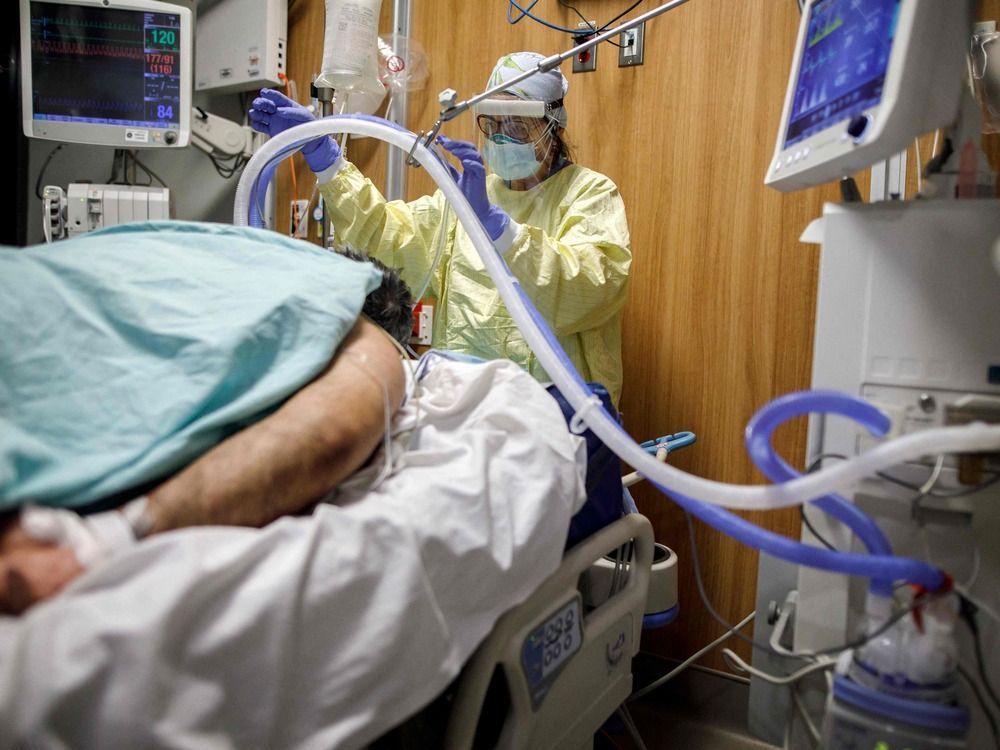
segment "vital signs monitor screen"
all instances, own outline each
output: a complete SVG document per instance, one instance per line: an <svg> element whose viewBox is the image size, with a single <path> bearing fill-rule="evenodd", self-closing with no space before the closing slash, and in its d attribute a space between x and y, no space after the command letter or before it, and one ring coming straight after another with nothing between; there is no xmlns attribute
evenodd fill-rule
<svg viewBox="0 0 1000 750"><path fill-rule="evenodd" d="M178 129L181 119L180 16L174 13L31 1L30 22L32 119L39 120L126 126L141 128Z"/></svg>
<svg viewBox="0 0 1000 750"><path fill-rule="evenodd" d="M785 139L786 148L880 103L897 24L901 0L818 0L811 5L808 27Z"/></svg>

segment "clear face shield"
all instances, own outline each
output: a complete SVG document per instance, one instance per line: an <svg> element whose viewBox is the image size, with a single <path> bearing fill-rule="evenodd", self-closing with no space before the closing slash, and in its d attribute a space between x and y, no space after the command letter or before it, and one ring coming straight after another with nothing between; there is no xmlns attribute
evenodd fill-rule
<svg viewBox="0 0 1000 750"><path fill-rule="evenodd" d="M506 182L535 177L550 158L556 141L551 136L557 124L546 116L544 102L528 101L512 99L488 99L475 106L478 135L477 145L480 149L489 168Z"/></svg>

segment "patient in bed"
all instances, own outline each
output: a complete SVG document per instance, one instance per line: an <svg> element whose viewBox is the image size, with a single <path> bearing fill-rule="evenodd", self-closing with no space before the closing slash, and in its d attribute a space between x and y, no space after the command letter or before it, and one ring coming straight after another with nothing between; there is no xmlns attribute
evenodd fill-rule
<svg viewBox="0 0 1000 750"><path fill-rule="evenodd" d="M20 517L11 510L0 518L0 612L16 613L53 594L88 567L139 537L185 527L204 525L262 526L281 516L301 512L361 467L382 439L387 421L402 402L404 379L398 352L386 334L406 343L411 327L411 294L395 272L376 261L380 284L365 296L361 312L325 367L267 415L226 437L164 481L156 481L140 500L124 504L123 512L109 510L80 521L68 511L42 511ZM127 282L137 288L144 281L161 285L167 282L153 272L148 279L131 275ZM348 251L346 255L353 261L368 261L365 256ZM172 316L166 316L158 323L165 329L174 324ZM117 498L98 501L98 506L118 505ZM193 257L189 273L198 273L197 255ZM117 493L120 500L135 492Z"/></svg>
<svg viewBox="0 0 1000 750"><path fill-rule="evenodd" d="M61 301L40 299L37 311L0 338L0 423L0 490L0 507L14 508L30 498L77 509L107 496L135 497L126 491L172 462L176 453L199 451L146 494L152 535L138 543L127 540L102 562L85 569L65 550L31 541L14 525L4 534L5 563L16 590L5 593L10 608L56 593L17 616L0 618L0 747L361 748L423 707L447 686L503 613L527 598L559 565L570 519L585 502L586 446L569 431L557 402L531 376L509 361L470 363L432 352L408 371L380 329L356 317L380 276L363 263L333 266L326 252L289 245L265 267L241 234L238 262L248 264L237 300L204 291L208 271L176 281L170 300L180 295L199 312L156 339L139 336L143 351L164 354L154 375L100 356L97 376L72 364L91 355L80 339L97 331L133 339L139 325L129 316L179 307L123 274L136 259L123 252L110 263L56 251L50 261L69 264L57 278L113 278L91 309L74 300L90 327L63 338L69 368L60 373L59 351L41 346L68 320L50 317ZM69 418L40 402L59 429L31 431L29 407L36 383L75 402ZM102 428L113 444L95 446L87 461L67 462L66 434L87 447L94 429L77 424L85 414ZM356 273L361 293L356 306L332 313L328 285ZM99 395L121 370L113 390L124 405L146 397L159 416L148 425ZM142 274L173 251L178 229L167 243L141 232ZM20 294L29 274L13 276L0 249L0 327L4 326L4 294ZM110 314L122 289L145 300L141 310ZM121 432L152 436L140 452L130 452L114 439ZM289 292L244 316L239 301L268 297L287 283ZM235 331L227 356L207 367L203 339L224 347ZM293 378L274 383L275 361L300 363ZM341 337L326 336L335 316L347 321ZM16 369L41 350L45 368ZM396 412L383 445L386 399ZM176 273L177 257L165 260L163 273ZM240 355L256 369L235 368ZM262 241L288 243L271 232ZM99 422L112 409L116 419Z"/></svg>

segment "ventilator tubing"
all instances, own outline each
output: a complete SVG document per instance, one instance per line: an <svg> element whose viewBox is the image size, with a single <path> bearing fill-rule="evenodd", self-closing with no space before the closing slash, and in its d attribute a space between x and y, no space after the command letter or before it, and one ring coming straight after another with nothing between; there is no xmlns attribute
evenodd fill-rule
<svg viewBox="0 0 1000 750"><path fill-rule="evenodd" d="M746 428L745 437L748 452L755 465L767 478L776 483L786 482L800 475L774 451L772 439L774 430L783 423L797 417L814 413L833 414L849 418L863 425L874 435L883 436L891 429L891 421L886 414L867 402L840 392L820 390L795 393L780 397L767 404L752 417ZM855 505L839 495L827 495L811 502L816 506L848 527L859 539L871 555L892 556L892 549L889 540L875 522ZM871 593L884 597L892 596L894 581L892 577L872 576ZM928 575L919 580L907 577L907 580L927 585ZM927 571L938 571L926 565Z"/></svg>
<svg viewBox="0 0 1000 750"><path fill-rule="evenodd" d="M841 552L804 544L764 529L720 507L686 497L655 482L655 486L684 509L707 524L746 545L792 563L827 571L869 578L873 580L872 594L878 594L873 583L877 580L903 581L922 585L929 591L936 592L946 589L949 583L944 573L930 564L917 560L889 555Z"/></svg>
<svg viewBox="0 0 1000 750"><path fill-rule="evenodd" d="M845 489L880 470L927 455L1000 450L1000 427L980 424L932 429L890 440L864 454L828 468L775 485L763 486L735 485L697 477L650 457L601 405L574 368L548 326L504 262L448 171L416 135L376 117L357 115L337 115L292 127L269 140L244 168L237 190L233 223L242 227L248 224L248 206L258 177L265 165L304 142L326 134L345 133L374 137L409 152L427 171L446 197L479 253L506 306L538 360L571 405L577 410L577 421L584 423L616 454L650 480L672 494L738 510L765 510L798 505Z"/></svg>

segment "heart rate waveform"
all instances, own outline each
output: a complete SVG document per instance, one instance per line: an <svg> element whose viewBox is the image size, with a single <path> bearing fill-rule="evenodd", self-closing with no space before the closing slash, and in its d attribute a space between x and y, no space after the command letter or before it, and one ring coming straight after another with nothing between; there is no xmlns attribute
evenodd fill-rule
<svg viewBox="0 0 1000 750"><path fill-rule="evenodd" d="M844 23L844 19L838 15L816 30L809 40L808 44L809 48L814 46L838 30Z"/></svg>
<svg viewBox="0 0 1000 750"><path fill-rule="evenodd" d="M82 112L108 114L132 114L137 109L137 104L133 102L86 98L45 96L37 98L37 103L43 107L45 112L60 109ZM141 103L138 107L141 110Z"/></svg>
<svg viewBox="0 0 1000 750"><path fill-rule="evenodd" d="M88 58L102 58L144 60L144 51L141 41L135 46L126 46L102 43L89 43L79 40L52 40L43 39L34 40L32 46L33 50L47 57L61 55Z"/></svg>
<svg viewBox="0 0 1000 750"><path fill-rule="evenodd" d="M32 25L40 28L44 31L51 27L58 28L65 27L79 29L87 29L102 32L122 32L134 34L141 40L143 32L143 25L126 21L120 22L104 19L96 19L84 17L74 17L64 13L57 17L37 16L32 19ZM37 27L32 33L38 33Z"/></svg>

